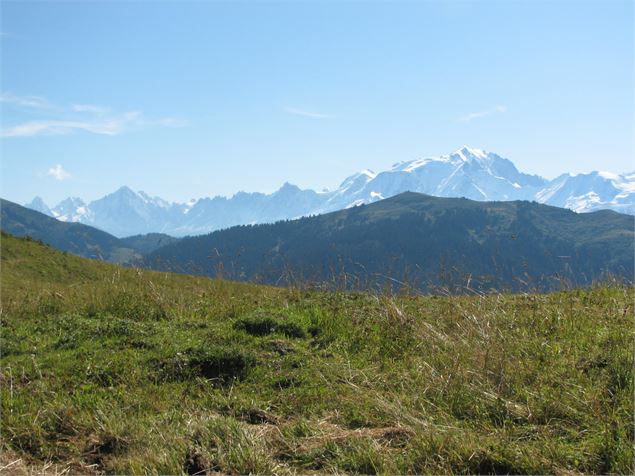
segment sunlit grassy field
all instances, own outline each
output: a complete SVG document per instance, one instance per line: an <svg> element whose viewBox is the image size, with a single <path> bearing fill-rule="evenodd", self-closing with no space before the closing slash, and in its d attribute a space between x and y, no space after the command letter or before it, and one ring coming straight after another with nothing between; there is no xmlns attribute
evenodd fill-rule
<svg viewBox="0 0 635 476"><path fill-rule="evenodd" d="M433 296L398 296L283 289L171 274L125 269L61 253L34 241L1 236L1 445L3 454L0 464L9 473L51 472L144 474L223 473L501 474L633 473L633 289L618 284L539 295Z"/></svg>

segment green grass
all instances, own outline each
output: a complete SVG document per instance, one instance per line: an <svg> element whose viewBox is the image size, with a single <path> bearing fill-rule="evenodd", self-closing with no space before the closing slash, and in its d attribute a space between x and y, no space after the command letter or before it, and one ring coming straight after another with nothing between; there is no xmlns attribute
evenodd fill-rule
<svg viewBox="0 0 635 476"><path fill-rule="evenodd" d="M2 235L1 424L2 466L20 458L24 472L46 467L83 473L174 474L202 471L230 473L494 474L633 473L633 288L609 285L544 295L506 295L446 297L374 296L369 294L308 292L121 268L60 253L37 242Z"/></svg>

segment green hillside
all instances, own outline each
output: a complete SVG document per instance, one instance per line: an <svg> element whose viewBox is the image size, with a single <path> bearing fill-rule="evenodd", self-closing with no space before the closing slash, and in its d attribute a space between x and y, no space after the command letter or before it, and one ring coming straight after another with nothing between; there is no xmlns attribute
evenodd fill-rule
<svg viewBox="0 0 635 476"><path fill-rule="evenodd" d="M165 234L155 233L144 235L139 235L120 239L99 229L78 223L69 223L60 221L44 214L0 198L0 230L16 236L28 236L42 241L58 249L72 253L79 256L123 264L140 259L143 254L151 252L164 245L178 240Z"/></svg>
<svg viewBox="0 0 635 476"><path fill-rule="evenodd" d="M615 274L633 282L635 238L633 217L608 211L580 214L564 209L527 202L478 202L465 199L433 197L415 193L406 193L372 204L318 216L264 225L234 227L203 236L188 238L156 250L145 258L148 267L268 283L329 282L345 277L348 288L365 289L403 281L424 290L441 285L451 289L545 290L561 288L563 281L576 285L586 285Z"/></svg>
<svg viewBox="0 0 635 476"><path fill-rule="evenodd" d="M524 474L633 473L633 289L614 284L549 294L423 297L334 292L308 292L124 268L71 256L34 241L1 235L0 276L2 306L0 388L0 465L13 474L51 473L184 474L292 474L301 473L404 474Z"/></svg>

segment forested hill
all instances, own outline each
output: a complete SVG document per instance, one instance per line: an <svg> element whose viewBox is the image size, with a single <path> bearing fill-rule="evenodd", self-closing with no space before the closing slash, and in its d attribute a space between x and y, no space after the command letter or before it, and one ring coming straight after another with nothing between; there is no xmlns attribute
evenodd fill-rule
<svg viewBox="0 0 635 476"><path fill-rule="evenodd" d="M455 198L440 198L408 192L379 202L323 215L263 225L240 226L197 237L191 237L161 248L145 257L145 265L159 269L280 284L329 282L350 287L369 287L404 281L419 288L441 285L479 289L551 289L563 284L586 285L613 274L632 281L634 245L633 217L608 211L580 214L568 210L525 201L507 202L481 202Z"/></svg>

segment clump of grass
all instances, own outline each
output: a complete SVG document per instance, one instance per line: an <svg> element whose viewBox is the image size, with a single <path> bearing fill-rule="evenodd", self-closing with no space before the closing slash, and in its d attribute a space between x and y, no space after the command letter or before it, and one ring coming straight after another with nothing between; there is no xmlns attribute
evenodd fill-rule
<svg viewBox="0 0 635 476"><path fill-rule="evenodd" d="M167 312L164 306L150 295L140 296L136 293L132 293L125 291L111 295L105 307L105 311L113 315L127 319L139 321L146 320L161 320L167 318ZM88 310L94 312L94 308Z"/></svg>
<svg viewBox="0 0 635 476"><path fill-rule="evenodd" d="M83 453L84 458L89 465L93 465L99 467L103 467L107 465L107 460L117 455L125 454L128 449L129 444L124 438L106 431L103 431L98 434L91 435L86 443Z"/></svg>
<svg viewBox="0 0 635 476"><path fill-rule="evenodd" d="M288 337L301 338L306 337L306 331L299 325L293 322L282 322L267 316L257 316L253 317L237 319L234 323L234 329L242 331L254 336L263 336L275 333L279 333Z"/></svg>
<svg viewBox="0 0 635 476"><path fill-rule="evenodd" d="M244 377L256 364L256 360L253 355L242 350L234 348L214 348L212 349L197 349L191 356L189 360L189 366L199 375L211 379L219 379L225 381Z"/></svg>
<svg viewBox="0 0 635 476"><path fill-rule="evenodd" d="M232 418L226 417L216 417L199 423L193 433L192 439L197 448L198 462L199 467L204 466L206 471L213 471L225 473L246 474L269 474L274 473L278 465L272 458L262 440L255 439L253 434L248 431L245 425ZM192 460L192 450L188 450L186 457L186 467L190 465ZM190 466L188 470L198 469Z"/></svg>
<svg viewBox="0 0 635 476"><path fill-rule="evenodd" d="M212 346L193 349L182 352L178 352L174 355L167 358L156 360L153 363L161 379L165 381L182 381L202 377L206 379L211 379L224 384L236 379L244 378L256 365L256 358L252 353L236 348L224 346Z"/></svg>

